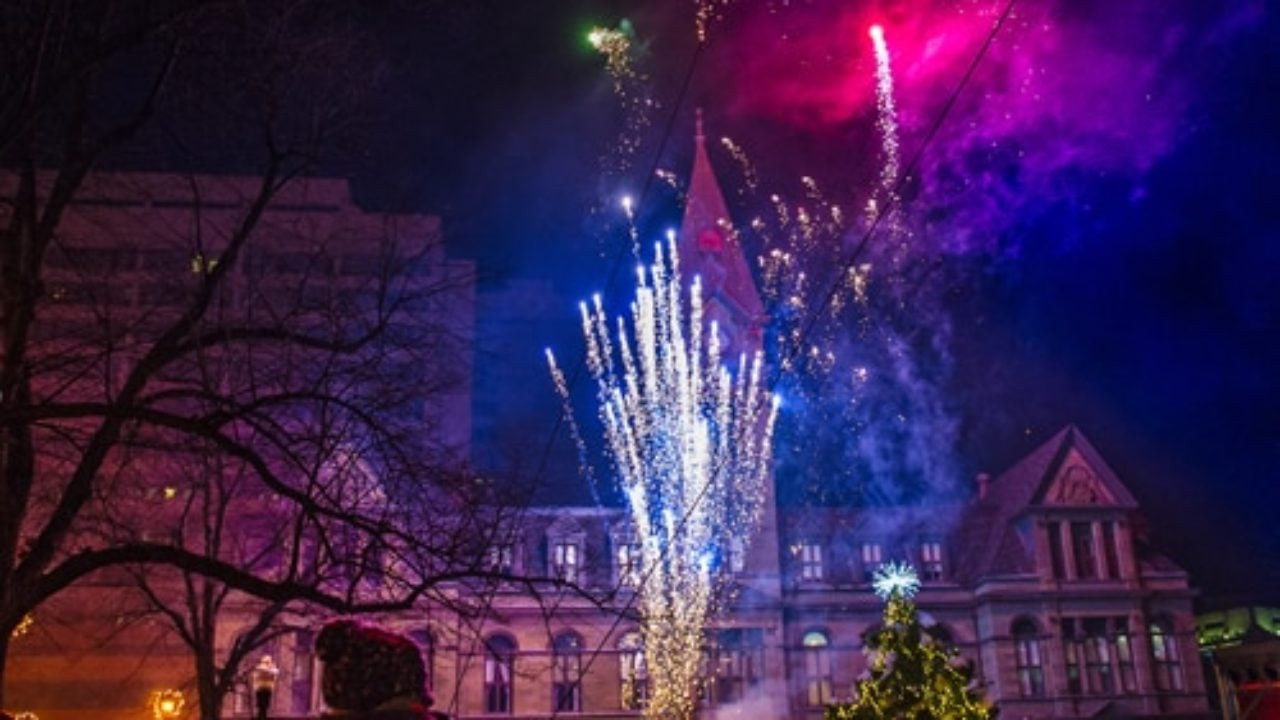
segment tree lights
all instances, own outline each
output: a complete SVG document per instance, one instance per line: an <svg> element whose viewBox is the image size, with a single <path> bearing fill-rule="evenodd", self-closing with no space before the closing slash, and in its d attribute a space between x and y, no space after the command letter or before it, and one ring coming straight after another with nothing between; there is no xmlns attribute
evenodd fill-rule
<svg viewBox="0 0 1280 720"><path fill-rule="evenodd" d="M714 322L704 327L701 282L695 277L686 287L681 278L675 241L669 238L666 251L657 244L653 266L637 268L637 296L631 307L631 323L618 317L615 348L601 299L581 306L588 370L595 380L606 448L622 489L639 544L640 581L637 589L650 691L646 717L669 719L695 716L705 627L714 608L717 586L733 539L749 539L760 516L771 459L771 439L777 408L776 398L762 388L763 355L740 356L736 375L723 366L721 336ZM552 354L548 352L552 375L567 401L567 386Z"/></svg>

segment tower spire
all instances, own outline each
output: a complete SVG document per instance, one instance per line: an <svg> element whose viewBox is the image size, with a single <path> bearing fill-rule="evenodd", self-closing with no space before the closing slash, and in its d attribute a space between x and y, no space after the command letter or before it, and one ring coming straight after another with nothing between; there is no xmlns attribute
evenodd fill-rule
<svg viewBox="0 0 1280 720"><path fill-rule="evenodd" d="M764 310L748 262L736 237L727 206L706 149L703 113L701 107L695 110L694 157L689 179L685 211L679 234L679 247L682 264L692 272L701 276L706 302L717 310L710 315L727 331L736 336L729 350L735 352L757 348L763 322Z"/></svg>

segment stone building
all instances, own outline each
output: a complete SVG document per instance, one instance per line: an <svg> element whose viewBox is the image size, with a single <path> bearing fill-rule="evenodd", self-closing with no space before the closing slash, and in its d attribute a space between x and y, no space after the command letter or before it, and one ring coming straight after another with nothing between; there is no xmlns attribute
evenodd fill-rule
<svg viewBox="0 0 1280 720"><path fill-rule="evenodd" d="M871 574L883 561L906 560L919 569L923 584L917 604L936 637L953 644L973 666L982 690L1006 718L1203 716L1209 711L1195 638L1191 588L1186 573L1146 544L1136 500L1079 428L1068 425L996 477L980 476L972 501L949 506L866 510L850 508L778 508L770 496L759 532L729 560L733 598L706 635L703 704L705 717L818 718L825 704L848 697L865 665L862 635L880 621L881 603L871 590ZM507 543L493 549L492 562L505 572L565 579L595 591L596 602L549 587L495 586L483 616L468 626L416 627L417 636L431 639L434 686L440 709L462 717L624 717L638 715L648 692L639 619L633 609L635 546L623 510L560 507L529 509ZM764 313L746 260L729 231L728 213L698 128L687 210L678 238L683 267L703 277L708 310L734 352L759 348Z"/></svg>
<svg viewBox="0 0 1280 720"><path fill-rule="evenodd" d="M370 367L398 380L376 412L412 429L424 448L450 461L468 457L470 436L470 358L475 268L445 254L438 217L367 212L353 203L346 179L295 178L264 191L259 177L104 172L88 175L67 206L41 264L41 287L28 362L37 403L110 403L142 356L190 307L237 234L249 233L236 263L221 264L226 274L193 336L212 339L209 352L171 353L163 370L149 379L141 406L186 417L185 398L219 397L231 413L237 402L285 405L285 393L305 394L311 386L358 377ZM182 690L190 713L195 704L193 655L167 618L142 597L138 578L145 575L159 594L184 587L181 575L160 566L115 566L94 573L41 603L11 640L5 673L5 704L47 720L150 717L147 699L160 690ZM269 576L272 544L280 541L284 504L258 484L249 489L212 453L200 453L168 436L163 443L137 433L103 464L87 510L76 518L59 558L85 548L148 544L182 545ZM38 483L27 520L45 519L64 488L60 484L93 425L92 416L76 425L65 423L38 444ZM293 330L346 338L371 351L337 371L341 352L276 354L266 342L239 353L219 341L224 334L280 333ZM216 591L220 645L226 648L260 608L237 594ZM284 697L278 707L307 713L313 705L303 652L291 652L285 675L302 698ZM317 426L301 401L273 416L297 423L276 436L298 437L297 428ZM246 489L195 502L195 487L210 488L224 472L231 485ZM199 505L225 511L202 532L190 518ZM374 322L386 322L385 345L359 344ZM16 175L0 172L0 198L14 199ZM323 468L308 479L338 487L337 471ZM37 191L47 197L53 174L40 174ZM316 622L283 615L281 628ZM285 640L270 640L264 652L284 647ZM239 698L226 709L244 710Z"/></svg>
<svg viewBox="0 0 1280 720"><path fill-rule="evenodd" d="M1005 718L1202 717L1209 711L1196 647L1191 588L1186 573L1146 544L1133 495L1080 429L1068 425L996 477L981 477L972 501L948 506L886 509L779 508L770 494L758 532L734 548L726 564L733 590L727 606L705 636L703 714L706 718L819 718L826 703L847 698L865 665L862 638L881 618L881 604L870 588L870 573L882 562L905 559L917 567L924 583L917 604L939 640L952 643L973 666L982 690ZM438 709L458 718L619 718L640 716L649 690L639 618L634 610L637 548L622 510L604 507L537 507L522 509L484 551L489 580L459 586L451 599L376 620L422 645ZM687 209L679 239L684 267L703 276L708 317L717 320L730 354L760 347L764 316L749 264L729 230L729 216L698 129ZM301 619L266 648L282 669L271 710L272 718L310 718L321 710L317 665L312 648L318 619ZM137 693L156 685L179 686L186 671L170 638L158 637L153 646L127 648L130 671L89 652L83 661L114 694L118 714L95 712L95 717L126 717ZM10 697L52 690L38 684L79 662L45 641L32 641L27 661L14 661ZM247 686L241 686L224 709L228 718L249 716ZM235 638L237 619L226 621L224 643ZM78 716L74 711L40 713L47 720ZM145 655L163 649L158 666Z"/></svg>

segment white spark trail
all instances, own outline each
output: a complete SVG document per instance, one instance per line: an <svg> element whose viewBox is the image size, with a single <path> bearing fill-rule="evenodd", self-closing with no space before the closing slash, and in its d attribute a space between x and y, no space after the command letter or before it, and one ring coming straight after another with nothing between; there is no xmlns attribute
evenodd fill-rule
<svg viewBox="0 0 1280 720"><path fill-rule="evenodd" d="M731 541L748 539L758 525L772 460L772 435L778 407L776 398L762 388L763 354L740 357L736 374L724 368L716 323L704 326L701 283L696 277L684 289L674 237L669 237L666 246L656 245L654 265L637 270L637 296L631 307L630 322L618 318L615 364L604 311L599 300L588 311L584 303L582 324L587 346L587 366L595 382L605 440L639 543L642 581L638 589L651 691L646 717L668 720L696 716L704 632L715 608ZM550 356L557 389L566 398L568 393Z"/></svg>

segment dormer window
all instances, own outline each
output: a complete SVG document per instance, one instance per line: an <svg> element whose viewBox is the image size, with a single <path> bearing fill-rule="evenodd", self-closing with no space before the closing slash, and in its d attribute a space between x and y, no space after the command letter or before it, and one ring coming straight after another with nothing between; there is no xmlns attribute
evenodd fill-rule
<svg viewBox="0 0 1280 720"><path fill-rule="evenodd" d="M944 578L943 549L942 543L937 541L924 541L920 547L920 576L922 581L940 581Z"/></svg>
<svg viewBox="0 0 1280 720"><path fill-rule="evenodd" d="M822 546L812 541L806 541L799 544L798 551L800 563L800 578L804 581L821 581L824 576Z"/></svg>
<svg viewBox="0 0 1280 720"><path fill-rule="evenodd" d="M1068 521L1050 521L1045 524L1048 544L1050 568L1053 577L1058 579L1079 580L1120 579L1123 575L1120 552L1119 529L1116 522L1103 520L1072 520Z"/></svg>
<svg viewBox="0 0 1280 720"><path fill-rule="evenodd" d="M628 538L624 538L616 544L616 577L617 583L620 587L635 588L639 586L641 579L641 549L639 544Z"/></svg>
<svg viewBox="0 0 1280 720"><path fill-rule="evenodd" d="M580 565L580 548L574 541L554 541L551 546L551 570L552 576L559 580L570 583L577 583L579 579Z"/></svg>
<svg viewBox="0 0 1280 720"><path fill-rule="evenodd" d="M869 583L872 579L876 569L883 561L883 548L881 544L877 542L864 542L861 546L860 553L860 557L864 575L864 579Z"/></svg>
<svg viewBox="0 0 1280 720"><path fill-rule="evenodd" d="M489 549L489 553L488 564L491 571L498 574L512 574L515 570L514 566L515 548L513 544L507 543L494 544Z"/></svg>

